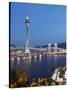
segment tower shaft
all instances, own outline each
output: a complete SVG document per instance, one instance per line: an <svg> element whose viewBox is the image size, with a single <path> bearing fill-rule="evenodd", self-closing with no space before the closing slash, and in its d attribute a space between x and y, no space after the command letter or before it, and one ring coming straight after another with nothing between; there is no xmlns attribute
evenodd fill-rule
<svg viewBox="0 0 68 90"><path fill-rule="evenodd" d="M25 23L26 27L26 42L25 49L25 53L30 53L29 48L29 26L30 22L28 17L27 15Z"/></svg>
<svg viewBox="0 0 68 90"><path fill-rule="evenodd" d="M28 27L26 27L26 48L28 51L29 47L29 36L28 33L29 35L28 31Z"/></svg>

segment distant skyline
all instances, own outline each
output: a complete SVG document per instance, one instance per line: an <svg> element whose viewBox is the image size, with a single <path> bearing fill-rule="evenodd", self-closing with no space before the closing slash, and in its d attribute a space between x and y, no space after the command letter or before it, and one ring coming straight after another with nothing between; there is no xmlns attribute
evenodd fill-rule
<svg viewBox="0 0 68 90"><path fill-rule="evenodd" d="M26 16L28 16L30 21L29 34L29 44L30 46L41 45L45 45L49 43L57 43L55 42L59 43L67 41L66 40L66 6L62 5L58 5L44 4L40 4L24 3L12 2L10 5L11 8L10 9L10 32L11 30L10 35L10 40L11 42L9 43L20 46L25 46L25 42L26 42L25 38L26 32L25 22Z"/></svg>

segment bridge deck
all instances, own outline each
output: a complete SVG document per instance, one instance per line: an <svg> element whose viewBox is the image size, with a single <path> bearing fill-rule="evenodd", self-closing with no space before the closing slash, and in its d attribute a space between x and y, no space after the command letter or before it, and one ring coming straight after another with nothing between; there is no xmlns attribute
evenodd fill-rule
<svg viewBox="0 0 68 90"><path fill-rule="evenodd" d="M10 52L10 57L24 57L31 56L44 55L65 55L67 53L63 52L51 52L47 53L47 52L40 53L36 52L38 53L28 53L30 54L25 53L15 54L11 54Z"/></svg>

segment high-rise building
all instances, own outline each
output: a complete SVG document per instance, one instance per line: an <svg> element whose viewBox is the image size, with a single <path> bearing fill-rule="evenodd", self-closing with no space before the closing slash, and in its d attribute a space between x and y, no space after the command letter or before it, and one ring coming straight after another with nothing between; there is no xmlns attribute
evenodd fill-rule
<svg viewBox="0 0 68 90"><path fill-rule="evenodd" d="M25 22L26 30L26 42L25 49L25 53L30 53L29 46L29 27L30 23L29 18L27 15Z"/></svg>

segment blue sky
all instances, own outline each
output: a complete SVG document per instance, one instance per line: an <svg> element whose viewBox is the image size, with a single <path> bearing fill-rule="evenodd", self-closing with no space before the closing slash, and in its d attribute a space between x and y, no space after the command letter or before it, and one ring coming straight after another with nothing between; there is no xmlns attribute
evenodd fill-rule
<svg viewBox="0 0 68 90"><path fill-rule="evenodd" d="M25 20L26 16L29 16L30 21L29 34L29 42L30 46L39 45L45 45L49 43L53 43L58 42L56 43L64 42L66 39L66 6L59 5L55 5L39 4L23 3L17 3L12 2L11 5L11 14L10 12L11 17L10 15L11 20L10 23L11 21L10 26L11 27L10 30L11 31L10 34L11 44L14 44L20 46L24 46L25 44L25 40L26 42L25 37L26 33L25 30L26 32L25 28L26 30L25 25Z"/></svg>

